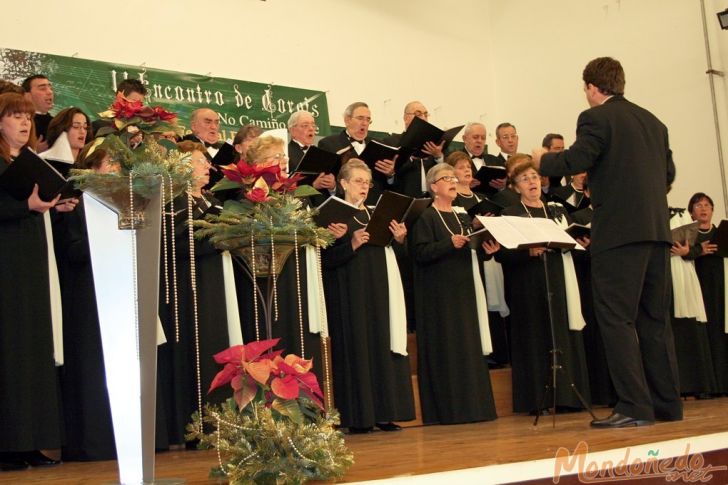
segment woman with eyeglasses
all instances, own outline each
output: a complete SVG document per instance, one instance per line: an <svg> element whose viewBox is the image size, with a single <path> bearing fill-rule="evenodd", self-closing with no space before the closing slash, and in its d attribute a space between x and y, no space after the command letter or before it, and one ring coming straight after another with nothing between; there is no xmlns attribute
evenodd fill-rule
<svg viewBox="0 0 728 485"><path fill-rule="evenodd" d="M81 152L86 144L93 139L93 135L88 116L78 108L72 107L60 111L49 124L47 133L48 151L41 153L41 157L57 162L67 164L69 169L77 161ZM67 168L61 172L68 174ZM59 165L55 162L54 167Z"/></svg>
<svg viewBox="0 0 728 485"><path fill-rule="evenodd" d="M445 163L438 163L426 173L427 186L434 199L432 206L425 210L415 224L411 246L415 263L415 302L418 354L418 380L423 422L427 424L452 424L493 420L496 415L486 356L492 353L486 300L480 270L484 249L487 254L495 251L498 246L487 242L477 252L468 245L471 221L467 214L455 212L453 202L457 196L458 179L452 167Z"/></svg>
<svg viewBox="0 0 728 485"><path fill-rule="evenodd" d="M703 193L690 200L687 213L682 209L670 208L670 228L674 229L696 221L700 223L695 243L691 246L688 241L674 241L670 251L671 278L673 293L673 301L670 307L681 396L707 400L719 392L716 378L722 369L715 368L712 353L714 346L710 343L717 335L710 331L712 327L708 312L709 307L716 304L708 301L703 293L703 284L697 270L699 266L704 270L705 266L700 259L705 260L714 253L716 246L711 244L708 237L712 231L712 201L708 201ZM717 345L718 363L725 367L726 362L720 358L721 345ZM717 258L722 273L722 258ZM718 338L718 342L725 343L724 339ZM716 318L715 312L710 317Z"/></svg>
<svg viewBox="0 0 728 485"><path fill-rule="evenodd" d="M321 334L324 330L325 310L322 303L320 275L317 265L317 254L315 249L309 246L299 246L298 251L298 269L296 265L296 256L293 252L287 259L277 279L277 295L278 319L272 323L272 337L281 339L275 348L313 361L313 371L321 384L323 380L323 364L321 356ZM236 264L236 279L243 332L245 342L266 338L266 331L263 317L259 317L258 332L255 328L254 302L259 305L258 314L263 315L262 303L253 297L253 286L249 276ZM251 141L243 158L249 163L268 166L281 165L283 173L288 171L288 160L283 139L271 136L262 136ZM336 238L346 233L346 226L342 223L329 228ZM305 198L301 203L308 204Z"/></svg>
<svg viewBox="0 0 728 485"><path fill-rule="evenodd" d="M167 425L169 445L185 444L185 427L191 420L191 414L207 403L221 403L228 397L222 388L207 394L213 379L220 369L212 356L232 345L242 344L242 337L230 257L217 249L206 239L191 238L191 222L219 209L219 201L202 189L209 183L210 163L205 154L205 147L200 143L188 140L177 143L177 151L190 156L194 180L190 191L173 200L173 205L167 205L166 212L174 213L174 228L169 218L164 218L168 264L160 263L160 314L167 343L158 348L159 383ZM171 250L171 238L175 239L175 255ZM169 304L164 300L168 290Z"/></svg>
<svg viewBox="0 0 728 485"><path fill-rule="evenodd" d="M581 329L585 325L581 310L580 298L573 261L570 254L541 247L520 250L499 249L495 257L503 266L508 303L510 308L513 403L514 413L542 413L553 401L551 396L544 402L544 386L549 383L552 342L552 323L560 363L567 372L558 372L555 389L557 406L562 410L581 409L582 405L570 386L566 375L570 376L576 388L587 402L591 397ZM546 203L542 200L541 179L529 155L515 154L509 160L510 182L520 197L519 203L505 209L501 215L531 218L548 218L565 228L569 222L567 213L560 204ZM550 289L553 321L550 320L547 283ZM546 257L547 277L542 259Z"/></svg>
<svg viewBox="0 0 728 485"><path fill-rule="evenodd" d="M347 234L324 251L324 278L327 308L332 345L335 403L341 414L341 426L348 428L350 433L364 433L372 431L375 426L384 431L396 431L401 429L395 422L415 419L410 369L406 348L406 315L403 289L394 250L403 250L407 233L405 225L392 220L389 226L393 239L390 247L369 246L369 234L366 230L372 212L364 203L372 186L372 173L365 163L358 159L351 159L342 167L338 177L346 201L360 208L348 224Z"/></svg>
<svg viewBox="0 0 728 485"><path fill-rule="evenodd" d="M695 261L695 268L699 280L707 318L706 328L708 336L711 357L715 374L715 384L714 395L719 396L728 395L728 328L725 323L726 309L725 293L726 283L725 258L717 254L718 249L715 239L717 229L712 223L714 204L712 198L704 193L698 192L689 199L688 211L693 220L700 223L695 244L683 258Z"/></svg>
<svg viewBox="0 0 728 485"><path fill-rule="evenodd" d="M7 190L0 188L0 417L0 471L24 469L30 465L38 466L59 463L44 455L39 450L59 449L61 445L61 419L56 364L62 364L62 348L54 348L50 296L48 248L43 215L50 210L69 211L74 209L75 201L60 202L60 195L48 202L40 199L37 185L30 196L23 200L18 200ZM5 172L21 154L34 147L36 142L33 118L35 111L33 104L21 95L13 93L0 94L0 173Z"/></svg>

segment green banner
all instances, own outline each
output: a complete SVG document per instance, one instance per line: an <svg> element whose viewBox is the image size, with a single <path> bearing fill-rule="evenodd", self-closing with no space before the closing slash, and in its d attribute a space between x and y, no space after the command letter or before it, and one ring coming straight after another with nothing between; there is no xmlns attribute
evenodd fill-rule
<svg viewBox="0 0 728 485"><path fill-rule="evenodd" d="M64 56L10 49L0 49L0 78L19 83L28 76L40 73L46 75L52 82L55 94L55 107L53 114L64 108L74 106L81 109L94 119L112 103L118 83L127 78L140 79L148 89L147 104L161 106L178 114L179 123L189 128L190 113L197 108L211 108L220 115L222 139L232 138L240 127L251 123L265 129L285 128L290 114L301 109L312 112L319 128L318 136L325 136L330 134L327 100L325 92L298 88L265 84L143 67L96 61Z"/></svg>

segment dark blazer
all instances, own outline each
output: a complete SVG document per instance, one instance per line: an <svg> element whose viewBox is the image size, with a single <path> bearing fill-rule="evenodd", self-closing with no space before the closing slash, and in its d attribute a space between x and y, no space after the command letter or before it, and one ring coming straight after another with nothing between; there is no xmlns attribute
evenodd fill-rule
<svg viewBox="0 0 728 485"><path fill-rule="evenodd" d="M421 181L421 168L423 165L425 173L437 163L435 158L431 156L423 157L411 156L408 160L396 162L399 166L396 173L396 185L394 190L400 193L413 197L422 197L423 193ZM399 147L401 143L402 134L393 134L381 140L383 144L395 147Z"/></svg>
<svg viewBox="0 0 728 485"><path fill-rule="evenodd" d="M577 123L577 139L569 149L559 153L547 153L542 156L540 171L544 175L568 175L587 171L593 211L591 254L635 242L650 241L671 243L666 195L668 186L675 179L675 168L669 146L667 128L650 112L628 101L622 95L615 95L600 106L593 107L581 113Z"/></svg>
<svg viewBox="0 0 728 485"><path fill-rule="evenodd" d="M318 147L329 152L336 153L345 148L349 148L349 151L341 154L341 161L342 165L352 158L356 158L357 154L350 141L345 129L338 134L325 137L318 141ZM383 191L388 190L394 190L394 184L389 184L385 175L378 171L372 170L372 181L374 186L370 190L366 202L367 205L374 205ZM368 144L372 139L367 136L364 141Z"/></svg>
<svg viewBox="0 0 728 485"><path fill-rule="evenodd" d="M289 171L292 173L297 167L304 155L304 151L299 144L292 140L290 140L288 146L289 167Z"/></svg>
<svg viewBox="0 0 728 485"><path fill-rule="evenodd" d="M486 165L491 166L499 166L506 167L506 158L500 154L496 156L491 154L484 154L484 160Z"/></svg>

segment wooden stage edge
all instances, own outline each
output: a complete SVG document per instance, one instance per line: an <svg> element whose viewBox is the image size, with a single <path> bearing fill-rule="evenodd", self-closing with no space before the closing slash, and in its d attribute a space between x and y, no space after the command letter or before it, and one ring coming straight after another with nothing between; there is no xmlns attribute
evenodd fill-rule
<svg viewBox="0 0 728 485"><path fill-rule="evenodd" d="M685 400L685 419L679 422L661 423L646 427L612 430L596 430L589 427L590 416L584 412L557 415L554 429L551 417L543 417L536 428L532 417L520 415L505 416L491 422L445 426L439 425L410 427L398 432L347 436L347 444L354 453L355 463L344 478L345 483L385 479L384 483L503 483L538 479L549 479L541 483L552 483L555 454L560 447L573 452L579 442L585 442L589 452L587 463L595 457L608 456L615 463L629 453L629 460L683 455L688 445L690 453L699 452L705 454L704 465L728 465L728 453L722 454L719 463L707 450L728 449L728 397L717 400ZM72 484L91 485L112 483L118 479L115 461L87 463L66 463L53 467L32 469L20 472L0 472L0 484ZM156 476L157 480L181 478L188 484L208 484L225 483L208 478L209 469L217 464L215 451L165 451L156 455ZM728 471L716 476L709 483L728 483ZM608 408L599 408L594 411L601 418L609 413ZM570 483L568 477L562 476L560 483ZM653 483L643 479L636 483ZM665 483L663 476L658 483Z"/></svg>

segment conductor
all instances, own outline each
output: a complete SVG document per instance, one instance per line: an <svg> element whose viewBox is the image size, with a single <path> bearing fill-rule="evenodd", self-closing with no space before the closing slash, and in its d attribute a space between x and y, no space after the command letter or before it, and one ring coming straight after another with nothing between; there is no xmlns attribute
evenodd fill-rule
<svg viewBox="0 0 728 485"><path fill-rule="evenodd" d="M625 75L620 62L607 56L589 61L583 72L584 89L590 109L581 113L577 122L577 139L569 149L559 153L535 152L535 159L540 161L540 173L545 176L568 175L587 171L593 206L591 253L594 308L606 351L609 371L619 399L610 417L591 421L591 427L616 428L654 424L654 420L665 421L682 420L682 414L673 337L669 316L671 297L669 250L671 244L666 193L676 174L665 125L654 115L624 98Z"/></svg>

